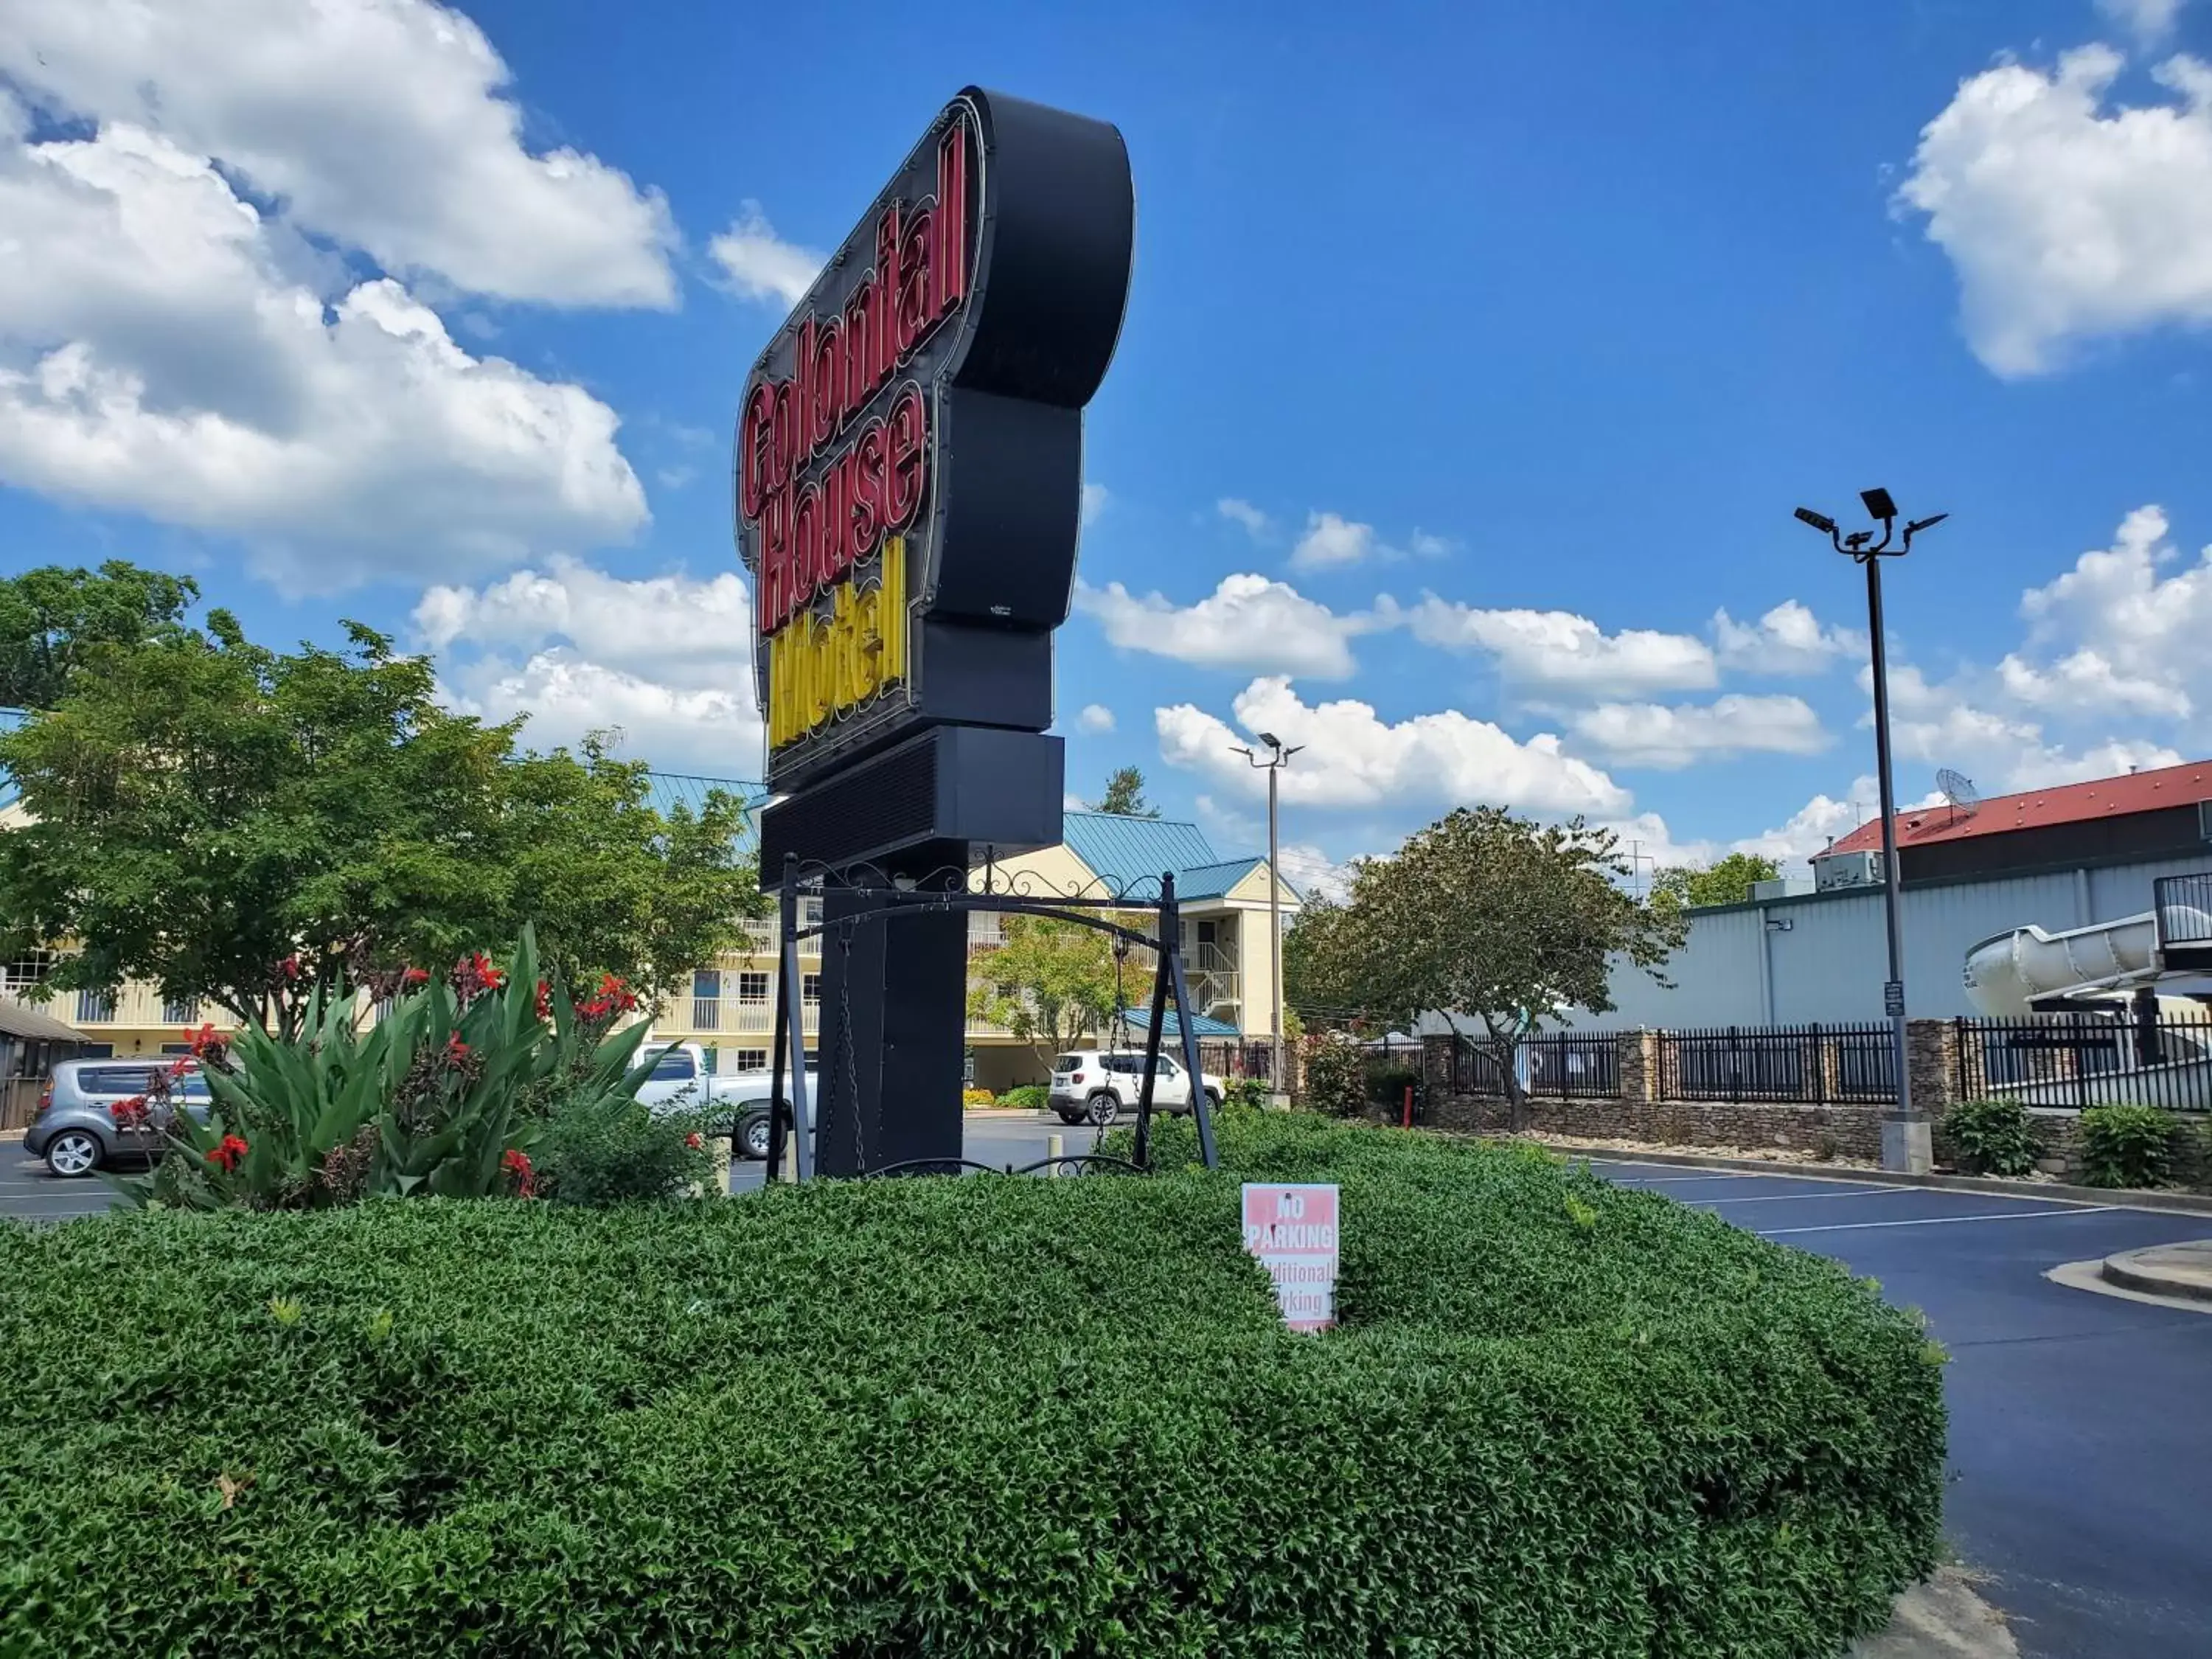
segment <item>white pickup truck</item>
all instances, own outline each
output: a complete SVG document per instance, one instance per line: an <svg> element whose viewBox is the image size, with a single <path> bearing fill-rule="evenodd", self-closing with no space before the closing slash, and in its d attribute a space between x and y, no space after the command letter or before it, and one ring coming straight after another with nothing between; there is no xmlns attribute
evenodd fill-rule
<svg viewBox="0 0 2212 1659"><path fill-rule="evenodd" d="M773 1073L767 1070L717 1075L709 1069L702 1046L689 1042L645 1046L640 1059L653 1058L653 1068L636 1097L657 1115L689 1111L733 1112L738 1148L744 1157L764 1159L768 1151ZM815 1100L816 1071L811 1060L808 1067L809 1099Z"/></svg>

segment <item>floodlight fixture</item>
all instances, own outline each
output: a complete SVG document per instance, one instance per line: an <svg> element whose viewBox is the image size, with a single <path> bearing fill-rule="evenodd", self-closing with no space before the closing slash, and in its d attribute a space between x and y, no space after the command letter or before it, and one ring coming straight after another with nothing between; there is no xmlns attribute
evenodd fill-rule
<svg viewBox="0 0 2212 1659"><path fill-rule="evenodd" d="M1833 535L1838 526L1833 520L1812 509L1802 507L1795 510L1795 517L1801 521L1824 533Z"/></svg>
<svg viewBox="0 0 2212 1659"><path fill-rule="evenodd" d="M1897 510L1893 498L1887 489L1879 487L1861 492L1861 499L1870 516L1876 520L1885 521L1893 520L1897 515Z"/></svg>
<svg viewBox="0 0 2212 1659"><path fill-rule="evenodd" d="M1261 742L1275 750L1280 750L1283 746L1279 738L1271 732L1261 732L1256 734Z"/></svg>
<svg viewBox="0 0 2212 1659"><path fill-rule="evenodd" d="M1930 528L1949 517L1948 513L1941 513L1919 520L1908 522L1905 527L1905 533L1908 542L1912 536Z"/></svg>

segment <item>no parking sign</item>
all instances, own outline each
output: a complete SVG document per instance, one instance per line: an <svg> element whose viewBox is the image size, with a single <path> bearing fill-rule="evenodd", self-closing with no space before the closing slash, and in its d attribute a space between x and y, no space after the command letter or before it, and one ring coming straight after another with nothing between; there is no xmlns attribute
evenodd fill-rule
<svg viewBox="0 0 2212 1659"><path fill-rule="evenodd" d="M1339 1192L1335 1184L1245 1183L1242 1188L1244 1245L1268 1269L1285 1323L1293 1330L1321 1331L1335 1324L1334 1295L1339 1265Z"/></svg>

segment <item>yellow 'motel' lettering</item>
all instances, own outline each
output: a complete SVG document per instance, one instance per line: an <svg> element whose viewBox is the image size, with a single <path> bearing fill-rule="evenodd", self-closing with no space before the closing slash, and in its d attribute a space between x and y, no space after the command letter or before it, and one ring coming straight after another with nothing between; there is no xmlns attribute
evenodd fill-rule
<svg viewBox="0 0 2212 1659"><path fill-rule="evenodd" d="M857 570L833 590L832 611L826 619L809 611L796 616L769 638L769 747L781 748L904 680L907 665L903 537L886 538L878 557L880 580L864 590L856 586Z"/></svg>

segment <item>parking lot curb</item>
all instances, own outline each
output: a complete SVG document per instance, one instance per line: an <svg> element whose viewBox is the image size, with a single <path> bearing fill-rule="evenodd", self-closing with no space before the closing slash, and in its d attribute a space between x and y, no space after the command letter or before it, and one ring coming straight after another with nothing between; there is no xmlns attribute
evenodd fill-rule
<svg viewBox="0 0 2212 1659"><path fill-rule="evenodd" d="M2053 1182L2035 1183L1938 1174L1917 1176L1881 1170L1844 1170L1755 1159L1595 1148L1539 1140L1535 1143L1563 1156L1595 1161L1665 1165L1778 1176L1785 1178L1921 1188L1998 1194L2020 1199L2044 1199L2175 1213L2212 1215L2212 1194L2152 1190L2099 1188Z"/></svg>
<svg viewBox="0 0 2212 1659"><path fill-rule="evenodd" d="M2101 1277L2111 1284L2147 1294L2212 1304L2212 1241L2197 1241L2147 1247L2108 1256L2101 1263Z"/></svg>

